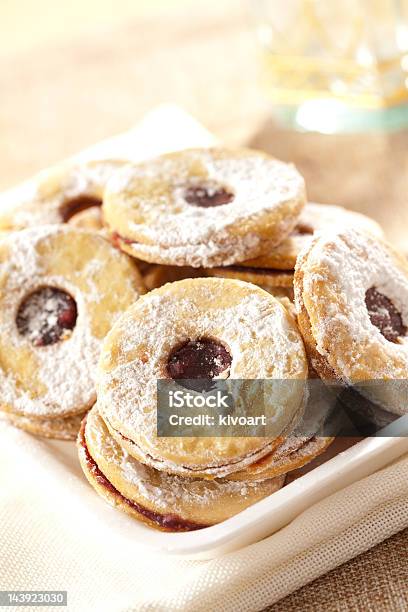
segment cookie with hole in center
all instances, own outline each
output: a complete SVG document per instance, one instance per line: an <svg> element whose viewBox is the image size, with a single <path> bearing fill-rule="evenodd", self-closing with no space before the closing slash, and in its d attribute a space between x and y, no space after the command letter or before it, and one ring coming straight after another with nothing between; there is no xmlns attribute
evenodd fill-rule
<svg viewBox="0 0 408 612"><path fill-rule="evenodd" d="M65 223L69 221L74 222L76 215L85 210L99 209L99 217L105 187L108 180L117 171L124 166L125 162L118 160L97 160L83 163L67 163L45 170L19 186L3 193L0 197L0 230L18 230L41 225Z"/></svg>
<svg viewBox="0 0 408 612"><path fill-rule="evenodd" d="M168 284L145 295L126 312L108 334L102 348L97 385L99 409L113 437L135 458L157 469L185 476L209 478L222 477L239 470L267 454L281 442L281 437L303 408L308 367L301 336L291 316L275 298L254 285L229 279L203 278L184 280ZM261 401L268 419L265 437L235 437L228 435L216 437L192 436L162 437L157 434L157 380L163 380L172 388L179 389L179 381L211 381L222 378L230 388L240 389L241 381L261 380L264 386L260 398L249 397L254 407ZM255 387L242 384L243 395L238 398L238 406L242 398ZM288 382L282 395L282 380Z"/></svg>
<svg viewBox="0 0 408 612"><path fill-rule="evenodd" d="M351 229L341 229L315 237L311 245L299 256L295 274L295 299L299 325L313 366L322 378L336 379L348 385L354 385L382 407L397 414L406 413L406 380L408 372L408 264L404 257L395 252L390 245L371 235Z"/></svg>
<svg viewBox="0 0 408 612"><path fill-rule="evenodd" d="M103 207L105 221L123 250L140 259L153 263L182 266L207 267L233 264L265 253L291 232L305 201L304 180L292 165L286 164L256 150L215 148L211 149L192 149L165 155L141 164L128 166L109 181L105 195Z"/></svg>
<svg viewBox="0 0 408 612"><path fill-rule="evenodd" d="M66 225L39 227L11 233L0 242L0 404L3 411L29 417L48 418L59 418L82 412L95 402L95 385L96 367L103 338L124 310L138 298L143 289L140 275L133 261L112 246L99 235L70 228Z"/></svg>
<svg viewBox="0 0 408 612"><path fill-rule="evenodd" d="M341 227L348 227L372 234L377 237L382 238L384 234L380 226L377 222L363 214L330 204L307 203L300 214L297 224L290 235L268 253L258 258L242 262L242 266L256 271L260 269L294 271L298 255L309 245L315 232L324 232Z"/></svg>
<svg viewBox="0 0 408 612"><path fill-rule="evenodd" d="M141 463L129 455L113 438L95 407L87 415L78 438L78 449L81 466L89 482L107 502L152 527L166 531L190 531L213 525L227 519L278 490L284 485L284 476L259 482L231 482L226 479L210 480L202 480L177 476L158 471Z"/></svg>

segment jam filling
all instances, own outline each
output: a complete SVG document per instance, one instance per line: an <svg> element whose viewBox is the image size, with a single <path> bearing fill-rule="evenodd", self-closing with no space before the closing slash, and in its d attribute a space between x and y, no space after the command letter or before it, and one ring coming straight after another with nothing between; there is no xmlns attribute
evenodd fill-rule
<svg viewBox="0 0 408 612"><path fill-rule="evenodd" d="M300 235L312 235L314 234L314 230L312 226L311 226L306 223L298 223L295 228L295 232Z"/></svg>
<svg viewBox="0 0 408 612"><path fill-rule="evenodd" d="M212 379L221 375L222 373L227 374L232 362L231 355L223 345L216 341L211 339L202 338L197 340L189 340L181 346L174 350L169 357L167 365L167 372L170 377L175 380L184 379Z"/></svg>
<svg viewBox="0 0 408 612"><path fill-rule="evenodd" d="M234 199L234 195L221 187L199 185L197 186L191 186L186 188L184 192L184 197L187 203L199 207L214 207L224 205L229 203Z"/></svg>
<svg viewBox="0 0 408 612"><path fill-rule="evenodd" d="M113 246L120 249L120 244L122 243L130 245L135 244L137 244L137 242L133 240L125 238L118 233L116 232L112 232L110 236L110 239Z"/></svg>
<svg viewBox="0 0 408 612"><path fill-rule="evenodd" d="M82 195L75 198L65 201L60 208L60 213L62 217L63 222L67 222L73 217L80 212L87 209L94 207L101 207L102 201L98 198L92 196Z"/></svg>
<svg viewBox="0 0 408 612"><path fill-rule="evenodd" d="M404 326L401 313L396 308L390 299L378 291L375 287L371 287L365 294L365 301L369 316L372 324L377 327L383 336L390 342L397 343L401 337L405 336L408 329Z"/></svg>
<svg viewBox="0 0 408 612"><path fill-rule="evenodd" d="M206 527L207 525L200 524L185 520L175 515L167 514L160 514L150 510L139 504L123 496L105 476L100 470L98 466L90 454L87 445L85 437L85 433L86 417L82 423L78 438L78 442L84 450L86 463L88 468L100 486L104 487L112 494L119 498L128 506L151 521L167 530L176 532L198 530Z"/></svg>
<svg viewBox="0 0 408 612"><path fill-rule="evenodd" d="M30 294L21 304L18 310L16 321L17 328L20 335L28 339L34 346L39 347L51 345L68 338L71 334L76 324L77 316L77 308L75 300L66 292L53 287L43 287Z"/></svg>

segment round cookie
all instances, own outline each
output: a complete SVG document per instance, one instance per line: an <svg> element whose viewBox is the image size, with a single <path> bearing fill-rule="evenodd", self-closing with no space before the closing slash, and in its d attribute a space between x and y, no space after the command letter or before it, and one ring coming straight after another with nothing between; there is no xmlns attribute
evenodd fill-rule
<svg viewBox="0 0 408 612"><path fill-rule="evenodd" d="M85 413L81 413L77 415L69 416L62 418L45 419L35 418L0 412L0 417L3 416L16 427L34 435L51 439L75 441L77 437Z"/></svg>
<svg viewBox="0 0 408 612"><path fill-rule="evenodd" d="M263 268L271 270L294 270L299 253L310 245L314 233L327 231L344 226L365 231L382 239L384 234L379 224L372 219L362 214L335 205L311 203L307 203L300 214L298 221L292 233L269 252L261 257L242 262L242 266L256 269Z"/></svg>
<svg viewBox="0 0 408 612"><path fill-rule="evenodd" d="M221 477L240 470L269 453L281 442L281 436L303 408L308 367L301 336L291 316L279 302L267 293L254 285L227 279L206 278L184 280L166 285L145 295L125 313L106 337L101 354L97 387L99 409L113 437L137 459L158 469L177 474L208 478ZM177 379L203 379L224 378L230 381L260 379L264 381L263 402L272 422L267 424L268 438L248 437L158 437L156 430L157 379L173 380L177 390ZM283 396L281 379L291 379Z"/></svg>
<svg viewBox="0 0 408 612"><path fill-rule="evenodd" d="M205 275L210 276L240 280L254 284L265 290L275 297L280 298L287 298L292 301L294 300L293 285L294 273L289 271L248 268L241 266L229 266L225 267L209 268L205 269Z"/></svg>
<svg viewBox="0 0 408 612"><path fill-rule="evenodd" d="M380 404L385 409L398 414L406 414L406 380L408 373L408 265L404 257L395 252L390 245L368 234L351 229L342 229L315 237L312 243L299 257L295 274L295 298L299 325L314 367L323 378L333 378L349 385L356 385L361 392Z"/></svg>
<svg viewBox="0 0 408 612"><path fill-rule="evenodd" d="M68 163L57 166L42 172L19 186L4 193L0 198L0 230L19 230L30 227L49 224L59 224L67 222L83 210L101 207L106 183L111 176L124 166L125 162L118 160L103 160L80 163Z"/></svg>
<svg viewBox="0 0 408 612"><path fill-rule="evenodd" d="M305 201L305 188L303 179L294 167L256 151L241 149L192 149L165 155L139 165L129 165L111 179L108 184L103 205L105 221L123 250L138 258L154 263L182 266L207 267L233 264L265 253L291 232Z"/></svg>
<svg viewBox="0 0 408 612"><path fill-rule="evenodd" d="M0 242L0 406L3 411L29 417L58 418L83 412L95 402L94 384L100 348L104 337L121 313L137 299L143 290L141 278L135 265L126 255L115 249L99 235L60 225L33 228L12 233Z"/></svg>
<svg viewBox="0 0 408 612"><path fill-rule="evenodd" d="M171 475L156 470L141 463L129 455L112 437L96 408L92 408L84 421L78 440L79 458L84 472L90 483L103 498L111 504L152 527L166 531L188 531L213 525L227 519L281 488L284 483L284 477L256 482L230 482L226 479L208 481Z"/></svg>

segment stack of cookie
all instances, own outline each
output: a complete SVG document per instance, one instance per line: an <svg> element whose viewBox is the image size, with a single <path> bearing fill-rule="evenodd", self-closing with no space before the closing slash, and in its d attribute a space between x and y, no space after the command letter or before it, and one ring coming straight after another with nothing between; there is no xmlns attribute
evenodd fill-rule
<svg viewBox="0 0 408 612"><path fill-rule="evenodd" d="M333 440L300 427L305 399L303 385L296 385L276 411L267 437L167 438L157 436L157 379L204 378L304 380L308 377L308 363L301 336L292 315L272 296L254 285L231 279L202 278L217 266L237 264L270 251L294 230L305 203L304 181L294 168L254 151L189 150L136 166L128 166L114 176L104 193L103 216L116 245L137 259L153 264L144 277L149 288L157 287L170 280L174 282L149 293L125 313L106 338L100 359L97 389L98 402L85 419L79 436L80 462L90 482L105 499L153 526L168 530L188 530L210 525L225 519L284 485L284 474L314 459Z"/></svg>
<svg viewBox="0 0 408 612"><path fill-rule="evenodd" d="M316 423L307 432L304 426L305 385L298 384L271 406L273 426L265 437L161 437L157 435L157 379L248 379L305 381L311 375L349 385L365 379L405 378L408 370L408 271L406 262L382 241L382 230L372 219L336 206L307 203L303 178L292 166L255 151L218 148L185 150L136 165L117 160L65 165L42 174L7 195L0 206L0 278L1 322L0 345L1 411L16 425L40 435L72 439L84 414L78 440L80 462L89 481L105 499L152 526L172 531L195 529L222 521L283 486L286 473L311 461L331 443ZM407 411L403 402L389 388L374 397L380 406L397 414Z"/></svg>
<svg viewBox="0 0 408 612"><path fill-rule="evenodd" d="M305 381L308 374L308 364L301 336L292 317L276 299L261 289L251 284L229 279L202 278L184 280L166 285L143 296L121 317L106 337L99 362L97 386L98 403L84 420L79 439L80 460L84 471L90 482L103 497L132 515L153 526L168 530L188 530L210 525L229 517L281 487L286 473L310 461L330 444L332 438L318 437L313 430L307 438L303 429L298 436L293 430L302 418L305 399L305 384L294 384L280 401L268 407L271 423L266 437L160 437L157 433L157 379L183 380L220 378Z"/></svg>

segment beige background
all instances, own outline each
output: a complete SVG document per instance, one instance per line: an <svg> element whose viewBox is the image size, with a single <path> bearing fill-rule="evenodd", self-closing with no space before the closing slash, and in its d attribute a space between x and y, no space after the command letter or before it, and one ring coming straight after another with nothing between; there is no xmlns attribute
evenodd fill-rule
<svg viewBox="0 0 408 612"><path fill-rule="evenodd" d="M6 187L42 168L96 141L129 127L154 105L167 101L179 103L228 143L245 143L264 148L282 158L294 160L306 177L310 199L340 203L372 214L387 227L390 239L404 247L405 228L408 224L408 171L407 134L326 137L314 134L294 134L277 129L271 118L271 108L258 89L256 47L251 25L249 2L236 0L205 2L201 0L153 0L149 1L113 0L72 0L68 3L58 3L51 0L3 0L0 4L1 51L0 64L0 157L2 164L0 187Z"/></svg>
<svg viewBox="0 0 408 612"><path fill-rule="evenodd" d="M250 27L248 3L237 0L219 0L212 2L197 0L152 1L118 0L72 0L65 2L50 0L0 0L0 188L5 188L90 144L128 128L154 105L168 101L180 104L224 140L232 144L244 143L265 149L284 159L294 160L306 177L310 198L342 204L370 213L385 225L390 240L408 251L406 236L408 224L408 134L327 137L314 134L296 134L277 128L272 118L270 104L262 96L257 83L256 45ZM402 609L408 574L401 552L408 546L408 533L403 533L365 555L334 571L275 606L275 610L368 610Z"/></svg>

